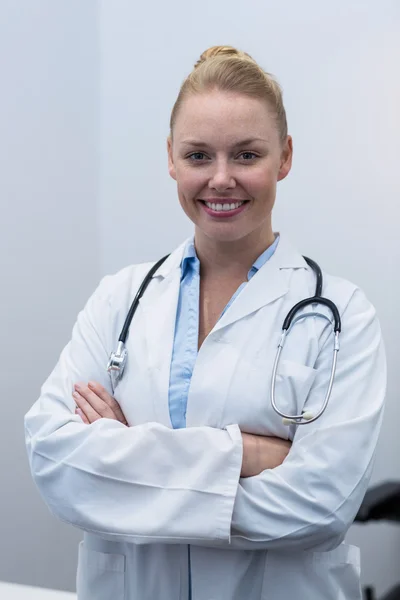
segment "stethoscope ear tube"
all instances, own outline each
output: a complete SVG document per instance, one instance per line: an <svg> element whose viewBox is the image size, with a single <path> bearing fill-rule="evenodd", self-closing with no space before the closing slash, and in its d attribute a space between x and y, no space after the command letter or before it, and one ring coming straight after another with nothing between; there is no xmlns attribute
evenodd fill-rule
<svg viewBox="0 0 400 600"><path fill-rule="evenodd" d="M313 270L316 277L316 287L315 296L320 297L322 296L323 278L322 272L321 269L318 264L312 259L308 257L304 256L303 257L304 259L307 263L312 269Z"/></svg>
<svg viewBox="0 0 400 600"><path fill-rule="evenodd" d="M143 281L133 301L127 316L122 330L118 341L125 344L131 322L138 305L139 301L151 280L153 275L161 265L168 257L170 255L166 255L155 264L150 270Z"/></svg>

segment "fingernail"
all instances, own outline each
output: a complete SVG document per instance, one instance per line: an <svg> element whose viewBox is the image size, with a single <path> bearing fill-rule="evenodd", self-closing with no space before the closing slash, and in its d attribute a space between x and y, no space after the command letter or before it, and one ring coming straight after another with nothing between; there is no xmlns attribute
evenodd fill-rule
<svg viewBox="0 0 400 600"><path fill-rule="evenodd" d="M72 395L74 396L72 397L79 398L80 398L80 394L78 392L74 392Z"/></svg>
<svg viewBox="0 0 400 600"><path fill-rule="evenodd" d="M95 389L96 387L96 386L95 382L89 382L88 385L89 388Z"/></svg>

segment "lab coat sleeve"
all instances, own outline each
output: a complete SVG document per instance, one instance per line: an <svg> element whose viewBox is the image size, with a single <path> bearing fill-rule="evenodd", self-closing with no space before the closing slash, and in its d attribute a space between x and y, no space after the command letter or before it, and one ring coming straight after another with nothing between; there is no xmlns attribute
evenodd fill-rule
<svg viewBox="0 0 400 600"><path fill-rule="evenodd" d="M251 478L240 480L233 512L230 547L234 549L330 550L338 545L344 538L357 513L369 483L378 436L382 422L386 384L386 362L380 327L373 307L360 289L356 289L342 314L342 333L336 375L329 405L324 414L313 423L297 427L290 452L281 466ZM315 365L317 375L304 407L316 414L324 399L332 365L333 331L322 347Z"/></svg>
<svg viewBox="0 0 400 600"><path fill-rule="evenodd" d="M189 539L229 540L231 518L242 462L242 440L239 428L236 424L223 429L207 427L174 430L157 423L128 427L114 420L102 419L86 426L74 412L75 406L72 396L73 386L77 381L97 380L112 393L105 367L108 360L107 339L113 316L108 291L112 278L105 277L81 313L74 327L71 340L62 352L56 367L42 387L40 397L25 416L25 434L29 461L33 478L47 506L56 517L81 529L101 535L105 539L138 543L179 543Z"/></svg>

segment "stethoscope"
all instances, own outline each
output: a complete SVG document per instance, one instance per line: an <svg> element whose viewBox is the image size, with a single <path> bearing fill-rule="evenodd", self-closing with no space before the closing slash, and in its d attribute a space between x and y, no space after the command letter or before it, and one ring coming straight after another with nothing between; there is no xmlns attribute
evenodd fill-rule
<svg viewBox="0 0 400 600"><path fill-rule="evenodd" d="M298 425L311 423L319 418L323 414L327 407L331 394L336 370L337 356L339 349L339 336L341 329L341 321L338 309L332 301L321 296L323 284L323 278L321 270L318 264L310 258L303 257L316 275L316 290L314 296L300 301L290 310L284 321L282 328L282 333L274 363L271 384L271 404L276 413L281 416L285 425L293 424ZM298 314L300 310L311 304L320 304L329 308L334 318L334 340L333 357L329 382L325 398L319 412L315 415L309 411L305 411L297 415L289 415L282 412L278 409L275 399L275 389L279 360L290 328L301 319L313 316L319 316L331 321L327 315L315 311L307 313ZM127 358L127 350L125 345L131 322L137 308L139 301L156 271L170 255L166 255L155 264L150 270L143 281L132 303L120 335L116 352L111 353L107 366L114 388L122 378L125 369Z"/></svg>

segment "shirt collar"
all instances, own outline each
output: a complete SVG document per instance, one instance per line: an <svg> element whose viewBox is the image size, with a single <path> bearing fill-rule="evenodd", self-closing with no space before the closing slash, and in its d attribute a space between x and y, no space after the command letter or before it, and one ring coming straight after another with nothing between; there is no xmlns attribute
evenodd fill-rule
<svg viewBox="0 0 400 600"><path fill-rule="evenodd" d="M181 282L191 268L198 273L200 264L196 252L194 242L194 235L188 239L184 249L181 264ZM256 259L248 273L248 280L263 266L274 253L279 243L280 235L276 232L274 243L270 246Z"/></svg>

